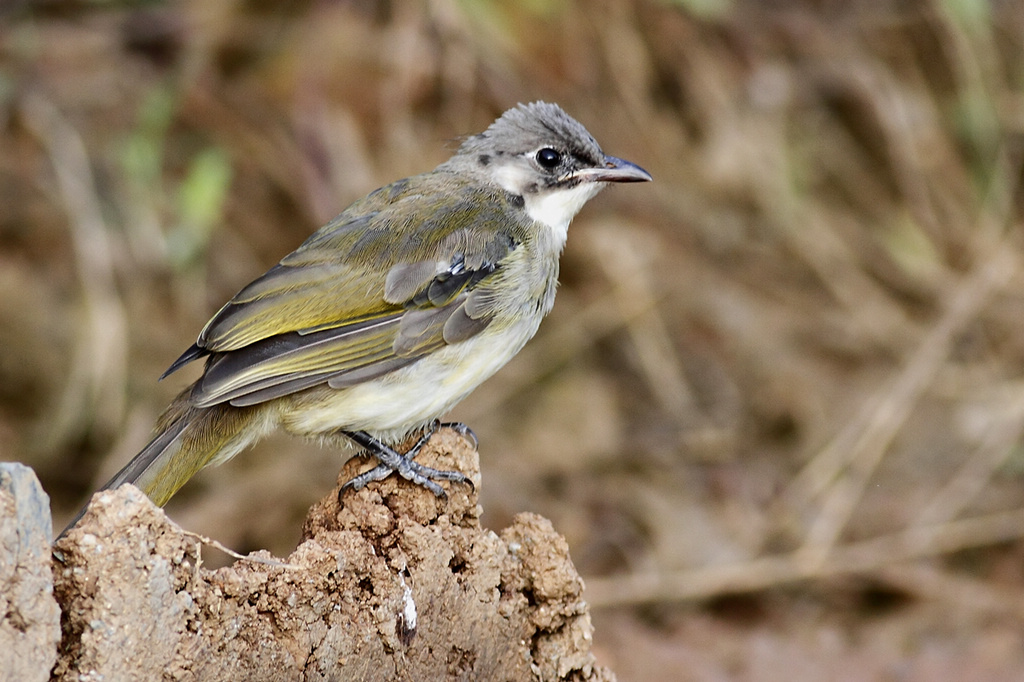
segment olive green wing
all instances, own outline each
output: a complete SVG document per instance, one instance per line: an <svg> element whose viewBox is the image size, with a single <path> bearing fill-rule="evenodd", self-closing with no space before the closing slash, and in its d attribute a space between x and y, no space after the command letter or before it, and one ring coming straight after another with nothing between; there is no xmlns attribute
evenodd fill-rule
<svg viewBox="0 0 1024 682"><path fill-rule="evenodd" d="M217 404L251 405L325 383L333 387L356 384L404 367L446 344L458 343L482 331L491 320L490 285L503 260L520 242L502 194L485 194L452 203L450 187L443 192L427 192L411 179L379 191L386 196L362 200L311 237L302 246L240 292L209 321L196 343L168 371L196 358L209 355L206 370L193 389L192 400L201 407Z"/></svg>

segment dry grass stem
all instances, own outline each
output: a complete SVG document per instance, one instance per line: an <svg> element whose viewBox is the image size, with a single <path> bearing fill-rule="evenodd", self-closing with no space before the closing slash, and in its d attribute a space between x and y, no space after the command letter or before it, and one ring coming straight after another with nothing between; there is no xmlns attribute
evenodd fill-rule
<svg viewBox="0 0 1024 682"><path fill-rule="evenodd" d="M658 305L659 297L650 273L656 272L654 254L657 244L640 238L636 233L627 233L606 226L604 229L592 229L589 234L595 255L611 281L619 319L623 320L636 353L645 380L665 413L682 419L696 411L696 403L689 389L680 360L674 348L662 310ZM647 311L641 315L633 314L636 309Z"/></svg>
<svg viewBox="0 0 1024 682"><path fill-rule="evenodd" d="M81 286L83 323L78 329L78 336L59 407L43 432L44 450L56 450L88 430L91 418L111 429L120 423L125 407L127 328L125 310L115 283L115 262L86 145L77 131L51 102L38 93L31 93L22 100L22 112L24 121L48 153L67 218L69 231L76 258L78 279Z"/></svg>
<svg viewBox="0 0 1024 682"><path fill-rule="evenodd" d="M976 317L991 298L1012 277L1018 266L1018 257L1015 251L1002 245L979 263L978 267L950 295L945 311L925 336L899 375L877 398L865 424L847 426L858 433L849 451L840 458L850 463L844 475L831 484L819 514L812 525L799 554L810 568L823 562L845 527L880 461L921 396L934 379L947 356L954 336ZM823 480L813 480L812 462L795 484L811 490L824 488ZM822 456L831 460L835 454L826 449Z"/></svg>
<svg viewBox="0 0 1024 682"><path fill-rule="evenodd" d="M962 612L972 612L990 615L1006 615L1018 620L1024 620L1024 600L1018 590L994 585L979 580L957 575L926 563L911 563L882 569L873 576L891 588L905 593L917 599L946 602L952 607Z"/></svg>
<svg viewBox="0 0 1024 682"><path fill-rule="evenodd" d="M1024 538L1024 508L943 524L922 534L916 528L863 541L833 547L821 562L809 563L802 550L783 555L767 556L737 563L703 567L675 572L640 573L619 577L587 578L586 598L593 607L608 607L660 602L709 600L722 595L766 590L805 580L853 574L872 576L901 562Z"/></svg>
<svg viewBox="0 0 1024 682"><path fill-rule="evenodd" d="M932 527L956 518L981 494L996 472L1016 450L1024 432L1024 394L1019 391L1008 397L999 414L993 417L993 423L979 445L947 483L935 492L933 497L918 513L910 527Z"/></svg>
<svg viewBox="0 0 1024 682"><path fill-rule="evenodd" d="M190 531L182 530L182 535L193 538L199 542L196 549L197 555L197 560L201 561L200 549L203 544L212 547L237 560L261 564L277 568L281 568L295 570L303 569L304 567L277 559L271 556L264 556L252 553L244 554L239 553L231 549L219 542L206 536L196 533Z"/></svg>

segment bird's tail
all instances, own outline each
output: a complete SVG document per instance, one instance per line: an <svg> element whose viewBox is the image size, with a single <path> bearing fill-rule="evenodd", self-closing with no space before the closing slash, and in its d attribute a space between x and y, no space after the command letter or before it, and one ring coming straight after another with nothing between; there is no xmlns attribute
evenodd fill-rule
<svg viewBox="0 0 1024 682"><path fill-rule="evenodd" d="M255 441L269 429L265 408L259 406L238 408L225 404L200 409L190 404L188 397L190 391L186 390L173 402L160 419L155 437L99 491L115 489L129 482L144 492L155 504L162 506L194 475L204 467L226 461ZM85 512L84 507L60 534L59 539L78 522Z"/></svg>

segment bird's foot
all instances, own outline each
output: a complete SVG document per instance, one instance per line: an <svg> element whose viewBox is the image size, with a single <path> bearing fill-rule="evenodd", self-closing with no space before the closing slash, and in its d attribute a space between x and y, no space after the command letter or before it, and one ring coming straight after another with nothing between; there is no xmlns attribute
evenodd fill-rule
<svg viewBox="0 0 1024 682"><path fill-rule="evenodd" d="M474 450L478 448L479 442L476 435L469 426L461 422L441 422L436 420L426 429L425 434L427 440L435 433L442 428L447 428L455 431L464 438L472 443Z"/></svg>
<svg viewBox="0 0 1024 682"><path fill-rule="evenodd" d="M436 421L425 429L421 436L406 453L402 454L363 431L342 432L348 437L361 446L371 455L379 461L378 466L351 479L342 486L342 491L349 489L358 491L371 482L383 480L393 473L397 473L404 478L431 491L438 497L447 498L446 492L436 481L441 480L468 484L473 487L472 481L461 472L441 470L417 463L414 459L421 449L440 428L447 427L452 428L472 441L475 448L477 441L475 435L467 426L457 423L443 423Z"/></svg>

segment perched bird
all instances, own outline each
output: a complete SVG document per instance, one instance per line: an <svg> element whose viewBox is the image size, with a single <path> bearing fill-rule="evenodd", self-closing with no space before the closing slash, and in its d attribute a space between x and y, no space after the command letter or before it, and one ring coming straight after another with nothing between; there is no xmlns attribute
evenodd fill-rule
<svg viewBox="0 0 1024 682"><path fill-rule="evenodd" d="M554 302L559 265L569 223L585 203L609 183L650 181L652 176L635 164L605 154L588 131L555 104L537 102L510 109L483 132L465 139L453 157L429 172L394 182L358 200L259 278L244 288L211 318L194 344L171 365L164 377L190 362L205 357L204 374L176 398L159 419L154 439L102 489L133 483L161 506L201 468L224 462L275 428L327 441L350 439L372 454L381 465L349 483L356 488L394 472L443 496L436 480L465 481L463 474L437 470L414 462L415 450L400 455L391 445L425 428L421 444L430 437L430 425L510 360L535 333Z"/></svg>

